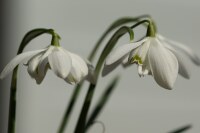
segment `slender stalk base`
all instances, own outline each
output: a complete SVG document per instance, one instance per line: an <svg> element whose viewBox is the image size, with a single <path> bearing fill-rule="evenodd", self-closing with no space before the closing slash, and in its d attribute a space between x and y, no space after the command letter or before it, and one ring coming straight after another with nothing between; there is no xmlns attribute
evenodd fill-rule
<svg viewBox="0 0 200 133"><path fill-rule="evenodd" d="M11 84L10 93L10 98L9 107L9 111L8 126L8 133L14 133L15 131L15 126L16 110L16 95L17 79L17 75L18 67L16 67L13 72Z"/></svg>

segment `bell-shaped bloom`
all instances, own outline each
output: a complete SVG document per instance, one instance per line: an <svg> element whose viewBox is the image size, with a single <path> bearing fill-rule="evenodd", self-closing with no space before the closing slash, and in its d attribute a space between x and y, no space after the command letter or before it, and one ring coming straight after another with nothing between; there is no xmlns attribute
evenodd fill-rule
<svg viewBox="0 0 200 133"><path fill-rule="evenodd" d="M157 83L158 84L162 87L168 89L172 89L177 77L178 73L182 75L183 77L188 78L189 78L189 73L187 67L181 54L186 54L196 65L200 65L200 60L194 52L189 48L179 43L170 40L165 38L160 35L157 34L156 37L147 37L137 42L132 42L128 44L124 45L121 46L112 51L106 60L103 71L103 77L115 68L120 64L124 64L122 65L125 66L132 64L137 64L138 66L138 72L139 76L152 75Z"/></svg>
<svg viewBox="0 0 200 133"><path fill-rule="evenodd" d="M68 51L61 47L51 45L44 49L40 50L26 52L18 55L12 60L11 60L9 64L5 67L0 76L0 78L3 78L15 68L18 64L27 60L28 60L27 64L26 64L29 75L36 80L37 84L40 84L43 80L45 76L48 69L50 69L59 77L63 79L67 82L71 84L74 84L79 82L84 79L90 79L92 78L88 78L89 72L93 70L88 70L92 68L91 65L84 60L79 56L73 53Z"/></svg>

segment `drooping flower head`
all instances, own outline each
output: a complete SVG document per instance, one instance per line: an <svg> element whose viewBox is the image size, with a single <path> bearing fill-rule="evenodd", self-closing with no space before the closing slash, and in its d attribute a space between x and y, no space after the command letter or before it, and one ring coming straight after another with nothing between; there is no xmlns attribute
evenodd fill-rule
<svg viewBox="0 0 200 133"><path fill-rule="evenodd" d="M141 40L137 42L131 42L128 44L119 47L112 52L110 54L106 60L103 75L105 75L114 69L117 65L122 64L124 65L137 64L138 68L138 72L139 76L152 75L157 83L158 84L162 87L168 89L172 89L176 80L178 73L182 75L183 77L188 78L189 78L189 73L187 68L180 54L180 52L184 53L189 56L189 57L196 65L200 65L200 60L194 53L194 52L187 47L167 39L158 34L156 34L155 30L151 32L151 29L147 29L149 30L150 35ZM180 50L177 50L171 46L174 46Z"/></svg>
<svg viewBox="0 0 200 133"><path fill-rule="evenodd" d="M25 52L16 56L9 64L5 67L0 76L0 78L3 78L9 73L20 63L26 61L24 60L28 60L27 64L26 64L29 75L36 80L37 84L40 84L43 80L45 76L48 69L50 69L59 77L63 79L67 82L71 84L79 83L81 80L85 79L89 79L88 77L89 73L91 70L91 64L83 59L78 55L68 51L63 48L59 45L59 37L56 33L55 36L53 36L51 45L44 49L40 50Z"/></svg>

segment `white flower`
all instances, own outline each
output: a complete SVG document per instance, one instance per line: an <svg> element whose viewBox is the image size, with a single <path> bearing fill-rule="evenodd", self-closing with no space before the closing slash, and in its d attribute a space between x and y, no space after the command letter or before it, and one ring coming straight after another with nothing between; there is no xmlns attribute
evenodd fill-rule
<svg viewBox="0 0 200 133"><path fill-rule="evenodd" d="M128 44L119 47L110 53L106 60L105 65L103 72L103 77L115 68L120 64L127 65L133 64L133 63L138 65L138 72L140 76L148 75L152 75L157 83L162 87L168 89L172 89L177 77L178 73L184 77L189 79L189 73L186 64L184 63L183 56L181 56L182 53L186 54L196 65L200 65L200 60L194 52L189 48L179 43L170 40L165 38L160 35L157 34L156 37L147 37L137 42L132 42Z"/></svg>
<svg viewBox="0 0 200 133"><path fill-rule="evenodd" d="M26 52L18 55L5 67L0 76L0 78L3 78L9 73L20 63L26 61L24 60L28 60L27 67L28 72L30 76L36 80L37 84L40 84L43 80L45 76L48 69L52 69L53 72L59 77L63 79L67 82L71 84L77 83L84 79L85 78L87 78L89 71L90 71L88 67L92 68L90 64L85 62L81 57L71 52L70 52L59 46L52 46L52 45L48 47L48 48L40 50Z"/></svg>

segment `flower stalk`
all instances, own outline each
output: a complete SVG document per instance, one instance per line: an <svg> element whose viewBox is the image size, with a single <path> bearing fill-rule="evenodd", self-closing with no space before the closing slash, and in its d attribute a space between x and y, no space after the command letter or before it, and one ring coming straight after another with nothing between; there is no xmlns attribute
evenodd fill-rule
<svg viewBox="0 0 200 133"><path fill-rule="evenodd" d="M15 130L15 124L16 104L17 74L18 65L26 60L28 60L28 61L25 66L27 66L27 70L30 76L34 79L35 79L37 84L40 84L43 80L46 74L48 69L50 69L55 73L57 77L64 79L67 83L71 84L75 84L80 82L85 79L86 79L91 82L93 81L92 77L93 67L89 61L83 59L78 55L67 50L61 47L59 43L60 36L51 29L36 29L27 33L23 39L21 44L20 45L17 56L12 59L6 66L1 73L0 76L1 80L3 78L10 73L14 69L12 81L11 85L10 98L10 109L9 118L8 133L13 133ZM44 33L47 33L51 35L52 35L51 45L43 49L25 52L23 52L23 51L25 47L31 40L40 35Z"/></svg>
<svg viewBox="0 0 200 133"><path fill-rule="evenodd" d="M96 53L103 41L107 36L112 31L117 28L125 24L130 23L136 22L140 21L145 18L151 18L151 16L146 14L145 15L141 15L136 17L127 17L121 18L112 23L108 28L99 39L95 45L95 46L92 51L88 59L91 61L94 59Z"/></svg>
<svg viewBox="0 0 200 133"><path fill-rule="evenodd" d="M10 133L15 133L15 127L16 111L16 100L17 84L17 78L18 70L18 66L16 66L13 72L12 77L10 90L10 94L9 109L8 123L8 127L7 132ZM24 49L31 40L45 33L51 34L50 33L50 31L53 29L46 29L40 28L42 29L36 29L32 30L25 35L22 41L18 50L17 55L21 54L22 53Z"/></svg>
<svg viewBox="0 0 200 133"><path fill-rule="evenodd" d="M59 47L60 45L59 41L61 38L59 35L52 30L51 34L52 32L52 36L51 45L54 46Z"/></svg>
<svg viewBox="0 0 200 133"><path fill-rule="evenodd" d="M134 35L132 29L126 26L125 26L116 31L115 33L111 38L105 47L99 59L95 69L95 78L97 82L100 71L103 65L103 63L109 53L113 48L117 42L120 37L126 33L129 33L130 39L133 39ZM93 97L95 91L96 85L92 84L90 84L88 91L86 95L82 109L76 126L75 131L74 133L84 133L85 131L86 122L87 116Z"/></svg>
<svg viewBox="0 0 200 133"><path fill-rule="evenodd" d="M11 80L10 95L9 110L8 126L8 133L14 133L15 131L15 126L16 110L16 95L17 81L17 77L18 67L16 67L13 72L12 80Z"/></svg>

